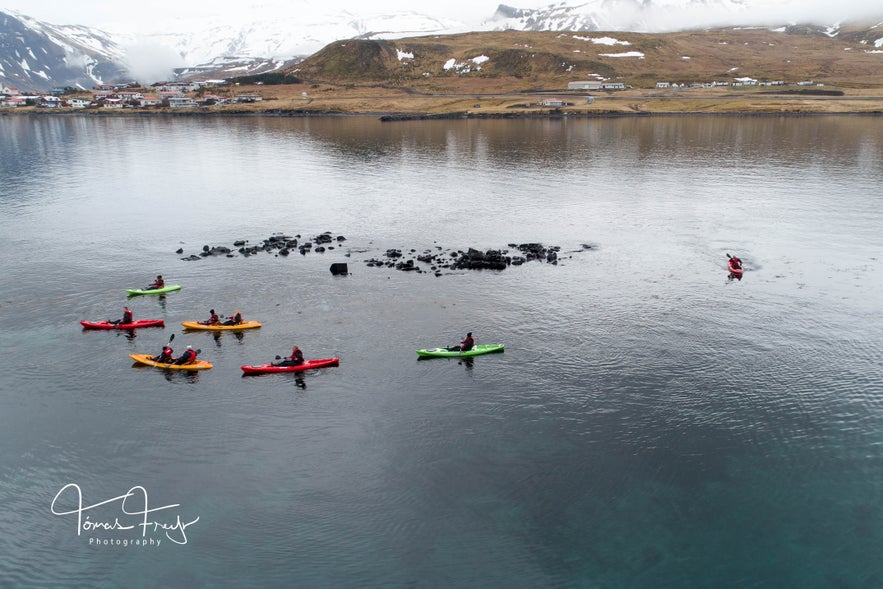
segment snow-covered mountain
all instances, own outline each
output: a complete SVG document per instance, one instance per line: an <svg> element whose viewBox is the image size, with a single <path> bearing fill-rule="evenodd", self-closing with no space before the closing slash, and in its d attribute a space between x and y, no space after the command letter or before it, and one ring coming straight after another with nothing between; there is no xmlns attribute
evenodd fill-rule
<svg viewBox="0 0 883 589"><path fill-rule="evenodd" d="M172 78L174 70L180 75L199 73L204 76L227 77L279 69L301 57L312 54L333 41L352 38L389 39L436 34L448 34L482 30L539 30L664 32L731 23L778 25L800 22L827 26L830 34L837 35L836 23L860 16L836 13L837 6L829 2L830 13L809 15L801 21L793 17L797 0L589 0L578 3L561 2L541 8L521 9L501 4L494 14L482 21L474 15L463 15L480 25L468 26L457 20L446 20L414 12L383 14L357 13L315 6L299 13L290 10L271 13L244 9L236 14L165 19L162 30L147 32L120 31L111 33L79 26L48 24L20 14L0 12L0 82L26 89L46 89L55 86L94 87L97 83L136 79L145 83Z"/></svg>
<svg viewBox="0 0 883 589"><path fill-rule="evenodd" d="M124 53L111 35L100 30L74 25L50 25L22 15L14 15L0 12L0 81L8 86L39 90L59 86L83 87L90 88L103 80L117 78L125 74Z"/></svg>
<svg viewBox="0 0 883 589"><path fill-rule="evenodd" d="M169 19L162 30L149 33L110 33L81 26L53 25L16 13L0 13L0 82L25 89L44 90L57 86L90 88L100 83L134 79L147 83L174 77L173 72L213 74L221 77L265 72L281 68L294 59L308 55L336 40L352 38L388 38L439 33L467 32L468 27L456 21L446 21L412 12L392 14L358 15L348 11L324 14L292 15L275 18L224 18L219 16L195 19Z"/></svg>
<svg viewBox="0 0 883 589"><path fill-rule="evenodd" d="M855 3L815 2L808 0L588 0L581 2L561 2L540 8L522 9L501 4L492 18L485 22L487 28L542 31L570 30L581 31L597 30L660 33L730 25L749 26L763 26L797 24L809 24L823 26L834 26L838 23L858 20L865 17L883 15L883 8L865 8L865 14L856 13Z"/></svg>

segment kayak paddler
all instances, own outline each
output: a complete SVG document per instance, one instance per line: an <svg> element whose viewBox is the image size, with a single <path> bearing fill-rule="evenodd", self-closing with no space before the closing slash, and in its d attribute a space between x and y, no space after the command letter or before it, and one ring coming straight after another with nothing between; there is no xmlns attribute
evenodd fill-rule
<svg viewBox="0 0 883 589"><path fill-rule="evenodd" d="M169 364L173 362L173 350L167 343L163 348L161 354L157 356L153 356L149 357L149 359L159 363L164 363Z"/></svg>
<svg viewBox="0 0 883 589"><path fill-rule="evenodd" d="M472 332L468 332L466 336L459 345L456 345L445 348L448 351L458 351L463 352L471 350L475 344L474 338L472 336Z"/></svg>
<svg viewBox="0 0 883 589"><path fill-rule="evenodd" d="M188 345L185 350L183 354L173 363L176 365L182 365L194 363L196 360L197 354L195 350L193 350L192 346Z"/></svg>
<svg viewBox="0 0 883 589"><path fill-rule="evenodd" d="M156 280L145 288L144 290L154 290L164 288L164 280L162 275L157 275Z"/></svg>
<svg viewBox="0 0 883 589"><path fill-rule="evenodd" d="M114 325L127 324L131 324L133 321L133 312L126 306L124 306L123 316L121 320L108 321Z"/></svg>
<svg viewBox="0 0 883 589"><path fill-rule="evenodd" d="M243 322L241 312L238 310L236 310L233 317L227 319L223 324L227 326L238 325Z"/></svg>
<svg viewBox="0 0 883 589"><path fill-rule="evenodd" d="M304 359L303 354L299 347L296 345L293 346L291 356L286 357L281 361L277 363L272 363L273 366L295 366L300 365L304 363Z"/></svg>
<svg viewBox="0 0 883 589"><path fill-rule="evenodd" d="M209 325L216 325L220 323L220 319L218 315L214 309L210 309L210 317L208 321L202 322L202 324Z"/></svg>
<svg viewBox="0 0 883 589"><path fill-rule="evenodd" d="M475 342L472 336L472 332L468 332L465 339L461 341L460 347L460 351L467 351L471 350L474 346Z"/></svg>

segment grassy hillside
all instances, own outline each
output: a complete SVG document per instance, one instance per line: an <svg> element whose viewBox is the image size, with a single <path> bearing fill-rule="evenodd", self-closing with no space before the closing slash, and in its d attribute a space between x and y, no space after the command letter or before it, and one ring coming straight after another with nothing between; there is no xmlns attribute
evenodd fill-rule
<svg viewBox="0 0 883 589"><path fill-rule="evenodd" d="M424 92L507 92L540 88L563 89L572 80L603 80L622 83L638 88L653 88L659 80L676 83L732 82L735 78L748 77L761 81L781 80L792 84L802 80L848 88L874 88L883 86L883 48L875 48L873 40L883 36L883 29L854 28L840 38L832 38L811 27L792 27L776 31L765 29L721 29L662 34L531 32L488 32L409 38L394 40L350 40L333 43L286 72L312 83L401 86Z"/></svg>

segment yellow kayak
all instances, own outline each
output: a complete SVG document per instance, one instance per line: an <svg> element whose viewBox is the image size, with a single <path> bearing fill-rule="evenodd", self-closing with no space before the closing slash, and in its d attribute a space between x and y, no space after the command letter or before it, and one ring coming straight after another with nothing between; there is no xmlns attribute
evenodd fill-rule
<svg viewBox="0 0 883 589"><path fill-rule="evenodd" d="M257 321L248 321L233 325L229 325L217 324L211 325L193 321L187 321L180 323L185 329L218 331L225 330L237 330L257 328L261 327L261 323Z"/></svg>
<svg viewBox="0 0 883 589"><path fill-rule="evenodd" d="M134 361L138 363L165 369L182 370L201 370L213 368L213 365L207 361L199 360L190 364L179 365L164 363L160 363L150 360L151 355L145 354L130 354L130 356Z"/></svg>

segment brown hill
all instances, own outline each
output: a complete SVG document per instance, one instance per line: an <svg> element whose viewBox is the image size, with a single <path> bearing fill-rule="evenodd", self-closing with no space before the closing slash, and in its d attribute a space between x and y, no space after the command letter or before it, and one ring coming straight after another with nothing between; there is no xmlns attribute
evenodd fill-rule
<svg viewBox="0 0 883 589"><path fill-rule="evenodd" d="M883 35L878 28L855 25L839 37L830 37L816 27L787 27L775 31L761 28L731 28L660 34L581 32L530 32L510 31L441 35L390 40L351 40L334 42L286 72L314 84L365 85L401 87L427 93L504 92L543 88L560 89L577 80L605 80L639 88L652 88L661 81L683 84L733 81L738 78L795 83L806 79L829 86L858 89L883 87L883 53L872 42Z"/></svg>

